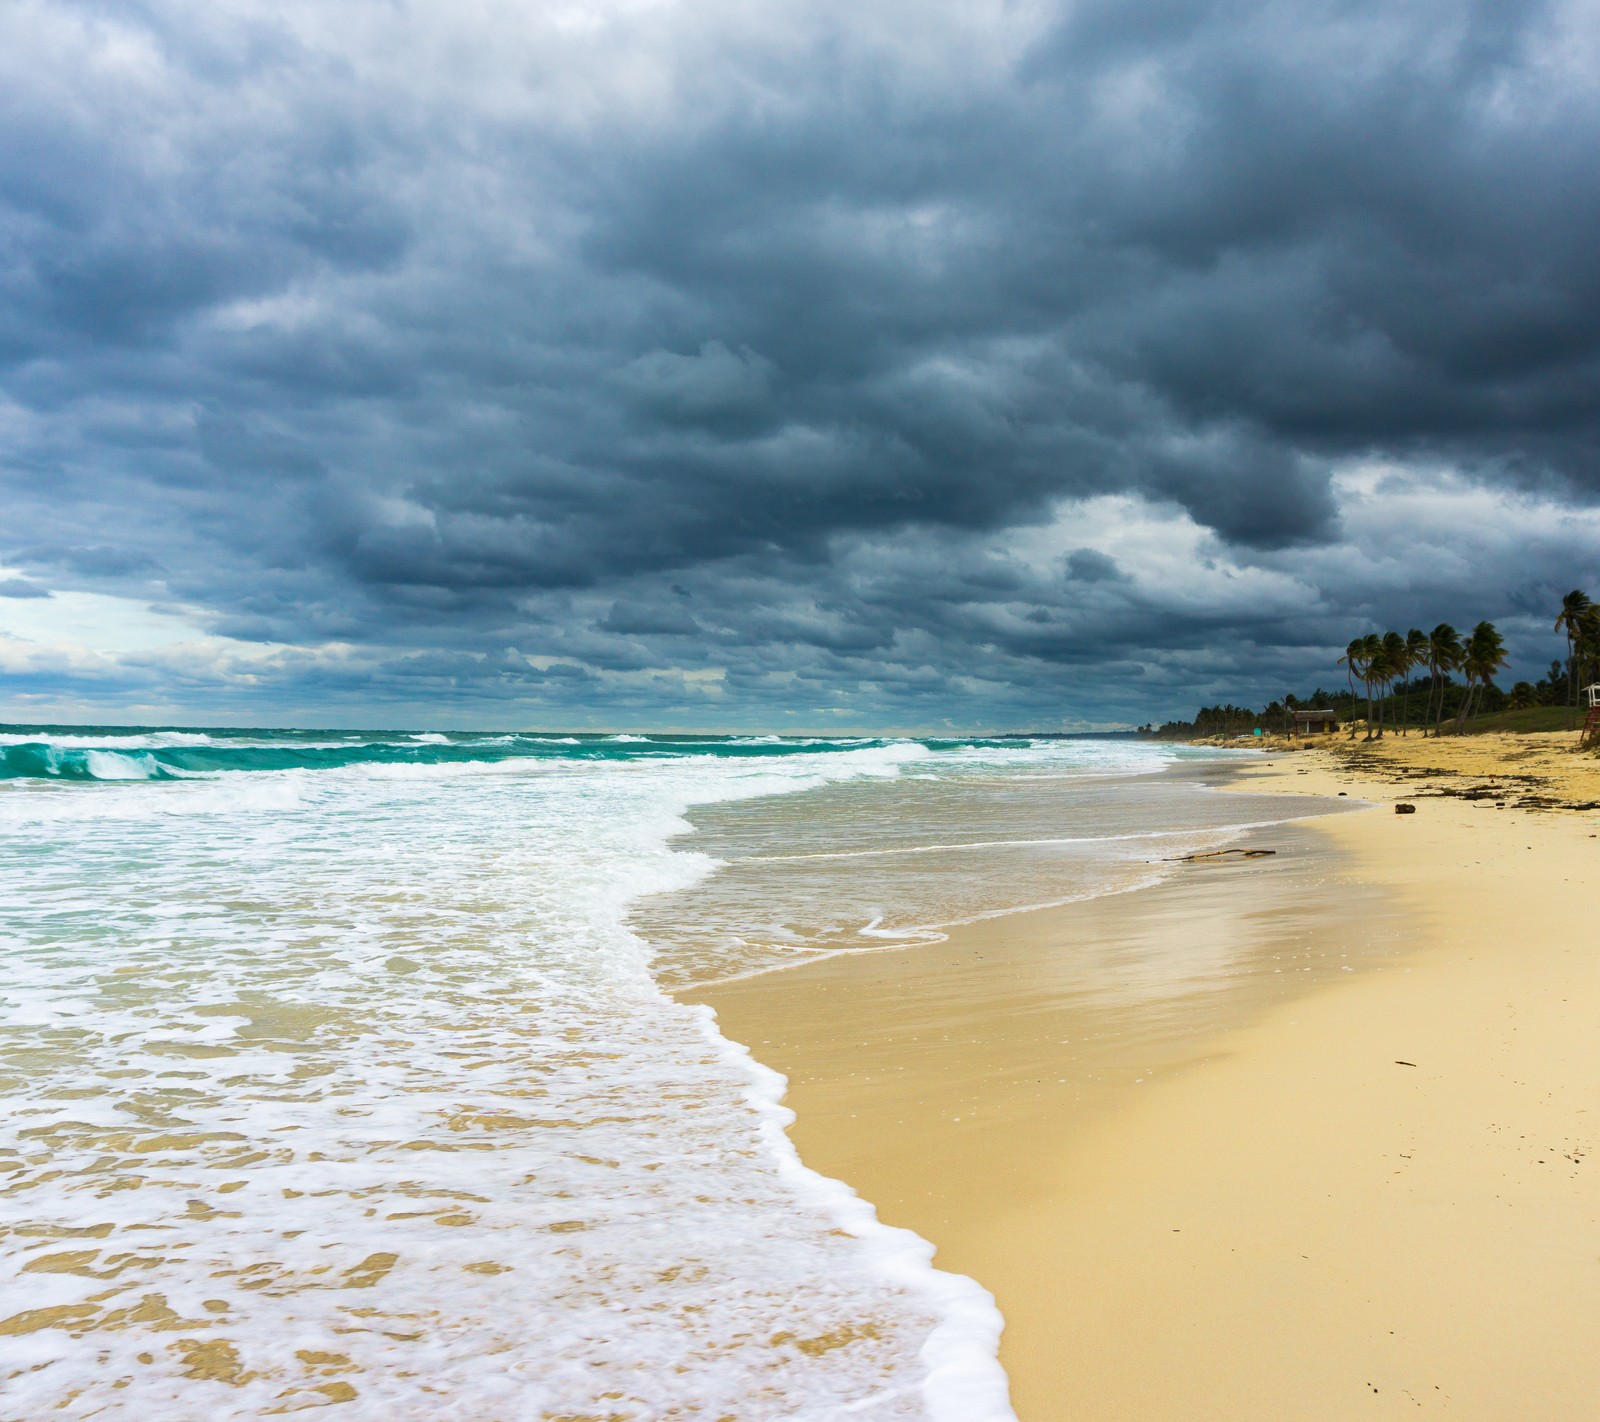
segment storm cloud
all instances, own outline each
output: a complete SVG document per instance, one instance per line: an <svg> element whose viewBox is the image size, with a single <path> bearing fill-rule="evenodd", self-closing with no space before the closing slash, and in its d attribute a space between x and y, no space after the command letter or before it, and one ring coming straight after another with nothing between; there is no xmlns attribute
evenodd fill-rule
<svg viewBox="0 0 1600 1422"><path fill-rule="evenodd" d="M1335 649L1368 627L1499 618L1525 669L1556 655L1552 603L1600 570L1600 14L1592 3L988 3L416 4L15 2L0 12L0 578L0 656L11 719L54 705L377 722L403 713L449 724L1024 725L1128 721L1335 680ZM97 607L101 638L51 621ZM122 603L144 618L131 642L112 625Z"/></svg>

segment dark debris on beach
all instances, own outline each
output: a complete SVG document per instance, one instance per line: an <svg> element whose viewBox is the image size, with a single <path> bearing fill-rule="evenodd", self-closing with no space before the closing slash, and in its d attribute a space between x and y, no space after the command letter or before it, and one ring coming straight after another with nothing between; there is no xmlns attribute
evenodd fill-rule
<svg viewBox="0 0 1600 1422"><path fill-rule="evenodd" d="M1471 801L1491 801L1511 809L1588 812L1600 809L1600 801L1567 799L1550 793L1551 777L1525 773L1505 773L1488 777L1468 775L1442 767L1399 764L1364 749L1330 745L1325 747L1349 770L1369 778L1391 782L1436 782L1420 784L1412 793L1417 798L1453 798Z"/></svg>

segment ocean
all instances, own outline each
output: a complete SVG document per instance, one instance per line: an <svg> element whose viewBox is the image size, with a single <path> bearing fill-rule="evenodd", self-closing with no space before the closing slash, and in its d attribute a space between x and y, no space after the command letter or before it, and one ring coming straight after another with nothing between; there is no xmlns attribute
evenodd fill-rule
<svg viewBox="0 0 1600 1422"><path fill-rule="evenodd" d="M330 1406L344 1419L687 1419L998 1422L1011 1416L996 1351L1002 1320L978 1283L933 1268L931 1244L878 1222L868 1201L807 1169L788 1144L782 1080L720 1035L710 1010L677 1001L671 990L784 969L831 953L891 951L976 918L1154 883L1180 854L1224 844L1250 826L1314 812L1301 801L1212 794L1193 772L1230 754L1122 740L908 740L0 727L0 1418L259 1418Z"/></svg>

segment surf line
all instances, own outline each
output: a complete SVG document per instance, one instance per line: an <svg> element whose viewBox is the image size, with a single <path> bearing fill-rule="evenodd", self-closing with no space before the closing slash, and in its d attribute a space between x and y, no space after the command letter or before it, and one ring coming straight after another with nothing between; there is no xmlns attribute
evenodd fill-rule
<svg viewBox="0 0 1600 1422"><path fill-rule="evenodd" d="M1239 831L1270 827L1289 822L1283 819L1225 825L1139 832L1107 836L1059 837L919 845L845 851L834 851L787 855L751 855L730 862L744 863L767 862L787 862L909 855L1004 847L1031 847L1061 845L1107 843L1169 837L1231 835Z"/></svg>

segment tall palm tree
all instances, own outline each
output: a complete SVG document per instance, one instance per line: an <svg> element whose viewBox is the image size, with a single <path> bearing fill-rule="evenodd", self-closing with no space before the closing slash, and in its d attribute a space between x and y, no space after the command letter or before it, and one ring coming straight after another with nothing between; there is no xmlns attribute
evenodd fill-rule
<svg viewBox="0 0 1600 1422"><path fill-rule="evenodd" d="M1585 592L1575 588L1563 597L1561 612L1555 620L1553 631L1565 631L1568 645L1568 660L1569 701L1574 711L1577 705L1577 673L1576 658L1578 637L1584 616L1594 605Z"/></svg>
<svg viewBox="0 0 1600 1422"><path fill-rule="evenodd" d="M1336 663L1346 668L1351 701L1355 701L1354 681L1363 674L1358 668L1363 666L1364 638L1356 637L1349 642L1344 655ZM1353 716L1351 734L1353 739Z"/></svg>
<svg viewBox="0 0 1600 1422"><path fill-rule="evenodd" d="M1402 734L1408 734L1410 677L1419 668L1427 664L1429 638L1421 629L1413 628L1408 631L1405 641L1406 678L1403 682Z"/></svg>
<svg viewBox="0 0 1600 1422"><path fill-rule="evenodd" d="M1468 692L1458 716L1458 725L1464 723L1482 689L1505 664L1508 658L1503 639L1491 622L1483 621L1476 625L1466 642L1463 666L1467 678Z"/></svg>
<svg viewBox="0 0 1600 1422"><path fill-rule="evenodd" d="M1361 638L1361 677L1366 687L1367 711L1367 726L1365 740L1373 739L1374 718L1373 711L1373 686L1376 681L1380 683L1385 671L1385 650L1382 638L1379 634L1373 633Z"/></svg>
<svg viewBox="0 0 1600 1422"><path fill-rule="evenodd" d="M1409 657L1406 639L1396 632L1388 631L1382 636L1384 672L1384 683L1386 692L1391 698L1393 682L1397 679L1403 681L1409 671ZM1382 738L1384 704L1380 701L1380 714L1379 737Z"/></svg>
<svg viewBox="0 0 1600 1422"><path fill-rule="evenodd" d="M1502 636L1492 623L1482 622L1474 630L1474 637L1478 642L1476 655L1480 668L1480 686L1489 682L1509 663L1509 653Z"/></svg>
<svg viewBox="0 0 1600 1422"><path fill-rule="evenodd" d="M1600 678L1600 604L1590 603L1579 616L1577 629L1574 635L1574 660L1577 674L1575 679L1579 689L1593 679Z"/></svg>
<svg viewBox="0 0 1600 1422"><path fill-rule="evenodd" d="M1434 735L1439 735L1442 724L1444 678L1447 673L1460 667L1463 655L1461 640L1456 630L1449 623L1439 623L1428 636L1427 662L1433 683L1430 687L1430 712L1436 688L1438 700Z"/></svg>
<svg viewBox="0 0 1600 1422"><path fill-rule="evenodd" d="M1470 652L1470 636L1463 646L1463 655L1460 669L1463 674L1464 693L1455 718L1455 725L1458 730L1464 725L1474 699L1475 689L1476 668Z"/></svg>

